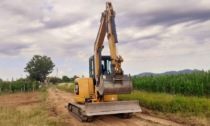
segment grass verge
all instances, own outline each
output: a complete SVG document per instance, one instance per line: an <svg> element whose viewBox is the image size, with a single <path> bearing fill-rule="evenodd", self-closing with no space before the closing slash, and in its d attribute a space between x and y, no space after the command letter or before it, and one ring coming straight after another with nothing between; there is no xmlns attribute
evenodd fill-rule
<svg viewBox="0 0 210 126"><path fill-rule="evenodd" d="M202 121L203 122L199 124L206 124L210 125L210 99L206 98L194 97L178 95L174 95L163 93L154 93L136 90L129 94L123 95L119 95L119 100L139 100L140 106L144 107L144 108L152 110L156 112L157 113L161 113L169 116L173 116L175 115L181 117L190 118L194 118L195 116L198 120ZM201 120L206 120L204 121Z"/></svg>

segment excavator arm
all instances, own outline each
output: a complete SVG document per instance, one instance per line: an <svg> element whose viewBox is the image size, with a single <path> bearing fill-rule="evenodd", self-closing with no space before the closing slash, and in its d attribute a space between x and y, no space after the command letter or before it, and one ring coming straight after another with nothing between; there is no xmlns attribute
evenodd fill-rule
<svg viewBox="0 0 210 126"><path fill-rule="evenodd" d="M123 58L119 55L119 57L116 52L117 52L116 49L117 51L116 47L116 43L118 43L117 35L116 31L115 18L115 11L114 11L111 3L106 3L106 8L107 14L106 12L107 22L107 36L109 43L110 53L112 61L112 65L113 65L115 69L114 70L115 74L122 74L123 72L121 66L121 62L123 62Z"/></svg>
<svg viewBox="0 0 210 126"><path fill-rule="evenodd" d="M117 35L116 31L115 22L115 11L114 11L111 3L107 1L106 5L106 9L102 14L100 22L101 22L98 32L96 40L94 46L94 50L95 72L95 76L96 80L100 78L101 72L101 52L103 48L104 39L106 34L107 34L107 40L108 38L110 52L111 62L114 72L113 70L114 75L122 75L123 73L123 71L121 67L121 62L123 62L123 58L119 55L119 57L116 52L117 52L116 43L118 43Z"/></svg>
<svg viewBox="0 0 210 126"><path fill-rule="evenodd" d="M101 70L101 62L100 64L101 56L101 52L103 48L103 44L106 33L106 16L104 14L103 12L101 18L100 23L101 21L97 36L94 46L94 59L95 63L94 61L95 73L95 78L97 79L99 78L101 73L100 74Z"/></svg>
<svg viewBox="0 0 210 126"><path fill-rule="evenodd" d="M115 22L115 11L114 11L111 3L107 1L106 5L106 9L102 14L100 22L100 26L98 32L94 46L94 68L95 72L96 88L96 92L97 90L102 97L105 94L126 94L131 92L132 88L132 84L131 79L129 75L124 75L123 71L121 67L121 62L123 62L123 58L119 55L117 55L117 50L116 43L118 43ZM110 52L111 64L111 75L104 75L102 74L101 55L103 48L104 39L106 35L108 40Z"/></svg>

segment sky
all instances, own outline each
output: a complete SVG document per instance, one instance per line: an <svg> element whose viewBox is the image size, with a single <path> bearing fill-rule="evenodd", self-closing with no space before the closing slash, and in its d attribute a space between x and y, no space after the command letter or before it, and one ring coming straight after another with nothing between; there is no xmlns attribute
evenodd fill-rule
<svg viewBox="0 0 210 126"><path fill-rule="evenodd" d="M9 80L24 77L28 74L23 71L27 63L31 60L34 55L45 55L51 58L55 65L54 71L49 75L62 77L64 75L71 76L75 75L88 77L88 58L93 55L93 51L94 44L100 23L101 14L105 9L106 0L0 0L0 78L4 80ZM118 38L117 53L123 57L124 61L122 67L125 73L133 75L145 72L150 72L159 73L172 70L195 69L210 70L210 0L178 0L174 1L164 0L111 0L116 14L115 20ZM106 38L104 44L103 55L109 55L109 50Z"/></svg>

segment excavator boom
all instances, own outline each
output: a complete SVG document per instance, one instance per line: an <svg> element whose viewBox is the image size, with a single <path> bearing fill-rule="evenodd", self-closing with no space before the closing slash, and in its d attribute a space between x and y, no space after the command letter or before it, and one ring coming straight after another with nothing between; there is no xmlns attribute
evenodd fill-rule
<svg viewBox="0 0 210 126"><path fill-rule="evenodd" d="M106 2L106 9L102 14L100 22L101 22L100 25L96 39L94 46L94 65L96 85L96 89L99 93L100 95L109 94L126 94L131 93L132 87L132 85L130 75L124 75L123 71L121 67L121 62L123 62L123 58L119 55L117 55L117 51L116 43L118 43L115 22L115 16L116 14L110 2ZM102 63L101 65L102 59L102 57L101 52L102 52L105 35L107 35L107 37L109 45L111 61L111 74L103 74L101 68L102 70Z"/></svg>

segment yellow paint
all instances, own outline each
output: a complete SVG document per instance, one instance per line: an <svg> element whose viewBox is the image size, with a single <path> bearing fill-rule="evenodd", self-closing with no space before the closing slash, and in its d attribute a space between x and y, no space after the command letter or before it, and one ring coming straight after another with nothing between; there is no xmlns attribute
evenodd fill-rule
<svg viewBox="0 0 210 126"><path fill-rule="evenodd" d="M92 95L93 97L94 92L94 88L93 79L91 78L77 78L74 83L74 88L75 87L76 87L75 85L78 85L79 89L79 94L76 94L75 90L74 93L74 97L75 95L74 99L75 101L80 103L84 103L86 98L91 98Z"/></svg>
<svg viewBox="0 0 210 126"><path fill-rule="evenodd" d="M110 2L107 2L106 5L106 9L102 14L100 22L101 22L100 25L97 36L94 46L94 59L95 75L95 79L98 83L99 82L99 78L101 75L100 71L99 71L101 66L100 65L100 52L102 51L103 47L104 39L106 35L107 34L107 36L110 52L112 66L114 66L114 73L116 74L120 74L120 76L123 72L122 68L121 67L121 62L123 62L123 58L119 55L117 55L117 49L115 41L116 40L115 35L115 33L111 33L116 30L113 26L112 24L115 16L115 12ZM74 98L76 102L83 103L86 101L84 100L88 98L92 99L92 102L101 102L105 101L106 102L117 101L118 99L117 95L113 94L114 95L103 95L103 97L99 97L97 93L98 89L98 88L95 89L94 83L92 78L79 78L75 80L74 87L77 85L79 86L79 94L74 93L75 97L76 98ZM106 32L108 31L108 35ZM112 18L113 20L110 19Z"/></svg>
<svg viewBox="0 0 210 126"><path fill-rule="evenodd" d="M123 62L123 58L119 55L117 55L117 49L115 41L116 37L115 39L114 33L112 33L115 28L115 26L113 27L111 18L114 18L115 16L115 12L111 3L109 2L107 2L106 5L106 9L102 14L101 18L100 22L101 21L97 36L94 46L94 50L95 72L96 79L97 78L100 76L100 72L99 70L101 66L99 66L100 59L99 57L99 53L102 51L103 47L104 39L106 34L107 34L107 37L110 51L111 61L112 65L114 66L114 70L116 74L121 74L123 71L121 67L121 62ZM108 35L106 32L108 31Z"/></svg>
<svg viewBox="0 0 210 126"><path fill-rule="evenodd" d="M85 99L87 98L91 98L92 100L92 102L100 102L98 101L102 102L105 101L103 102L108 102L117 101L118 99L117 95L113 94L114 95L104 95L103 99L97 99L97 93L95 93L93 79L91 78L77 78L74 83L74 88L76 84L77 85L79 86L79 94L76 94L75 90L74 93L75 98L74 96L75 103L76 102L81 103L85 103Z"/></svg>
<svg viewBox="0 0 210 126"><path fill-rule="evenodd" d="M118 99L117 95L104 95L104 102L106 102L117 101Z"/></svg>

